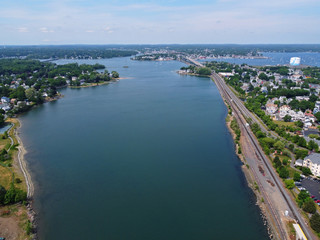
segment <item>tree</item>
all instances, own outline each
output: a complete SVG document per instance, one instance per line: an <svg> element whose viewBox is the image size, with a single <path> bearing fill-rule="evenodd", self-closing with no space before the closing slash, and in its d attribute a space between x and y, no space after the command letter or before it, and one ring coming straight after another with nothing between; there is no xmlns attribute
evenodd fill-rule
<svg viewBox="0 0 320 240"><path fill-rule="evenodd" d="M286 122L290 122L291 120L291 116L287 114L287 115L284 116L284 121Z"/></svg>
<svg viewBox="0 0 320 240"><path fill-rule="evenodd" d="M307 145L307 148L310 150L316 150L316 152L319 148L318 144L314 141L312 140L310 140Z"/></svg>
<svg viewBox="0 0 320 240"><path fill-rule="evenodd" d="M316 207L314 201L311 199L310 199L303 204L303 209L305 212L312 213L312 214L316 212Z"/></svg>
<svg viewBox="0 0 320 240"><path fill-rule="evenodd" d="M119 73L115 71L112 71L111 73L113 78L119 78Z"/></svg>
<svg viewBox="0 0 320 240"><path fill-rule="evenodd" d="M13 184L12 183L10 187L7 191L5 195L4 202L4 204L10 204L14 203L15 197L15 189Z"/></svg>
<svg viewBox="0 0 320 240"><path fill-rule="evenodd" d="M293 177L294 181L300 181L301 177L300 173L298 172L294 172L294 176Z"/></svg>
<svg viewBox="0 0 320 240"><path fill-rule="evenodd" d="M317 213L315 213L315 215L314 213L310 219L310 225L313 230L315 230L318 234L320 231L320 215Z"/></svg>
<svg viewBox="0 0 320 240"><path fill-rule="evenodd" d="M289 172L287 168L282 166L281 168L280 166L279 176L284 179L288 178L289 176Z"/></svg>
<svg viewBox="0 0 320 240"><path fill-rule="evenodd" d="M303 122L299 120L300 121L296 121L295 124L296 126L302 128L303 126Z"/></svg>
<svg viewBox="0 0 320 240"><path fill-rule="evenodd" d="M282 166L282 164L278 156L277 155L274 159L274 162L273 160L275 168L280 168L278 167Z"/></svg>
<svg viewBox="0 0 320 240"><path fill-rule="evenodd" d="M302 190L298 195L298 199L304 201L302 202L306 202L309 198L310 199L309 193L305 190Z"/></svg>
<svg viewBox="0 0 320 240"><path fill-rule="evenodd" d="M320 122L320 112L315 113L314 115L317 119L318 122Z"/></svg>
<svg viewBox="0 0 320 240"><path fill-rule="evenodd" d="M19 86L16 90L16 96L19 101L21 101L25 100L25 89L21 86Z"/></svg>
<svg viewBox="0 0 320 240"><path fill-rule="evenodd" d="M0 204L3 204L4 202L5 197L6 193L6 189L1 185L0 186Z"/></svg>
<svg viewBox="0 0 320 240"><path fill-rule="evenodd" d="M284 142L278 141L274 144L274 148L278 150L282 150L285 146L285 144L283 143Z"/></svg>
<svg viewBox="0 0 320 240"><path fill-rule="evenodd" d="M269 80L268 76L264 73L260 73L262 74L259 74L258 78L259 76L259 79L268 81Z"/></svg>
<svg viewBox="0 0 320 240"><path fill-rule="evenodd" d="M4 116L1 112L0 114L0 125L1 127L4 123Z"/></svg>
<svg viewBox="0 0 320 240"><path fill-rule="evenodd" d="M303 174L307 176L312 175L312 174L311 170L307 167L302 167L302 169L301 169Z"/></svg>
<svg viewBox="0 0 320 240"><path fill-rule="evenodd" d="M25 92L26 98L30 101L34 101L35 103L36 99L36 90L34 88L30 88L26 90Z"/></svg>
<svg viewBox="0 0 320 240"><path fill-rule="evenodd" d="M295 187L295 185L293 179L286 179L285 182L286 187L289 189L291 189Z"/></svg>

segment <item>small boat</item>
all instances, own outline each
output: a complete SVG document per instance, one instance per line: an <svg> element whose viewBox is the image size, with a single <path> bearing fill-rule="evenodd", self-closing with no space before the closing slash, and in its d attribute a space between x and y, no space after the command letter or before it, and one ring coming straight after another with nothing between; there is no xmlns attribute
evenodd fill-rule
<svg viewBox="0 0 320 240"><path fill-rule="evenodd" d="M123 66L123 68L129 68L129 66Z"/></svg>

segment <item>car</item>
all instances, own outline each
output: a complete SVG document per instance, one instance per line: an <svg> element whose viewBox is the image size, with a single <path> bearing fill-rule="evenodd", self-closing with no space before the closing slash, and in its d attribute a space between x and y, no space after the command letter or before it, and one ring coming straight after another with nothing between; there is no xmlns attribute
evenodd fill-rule
<svg viewBox="0 0 320 240"><path fill-rule="evenodd" d="M313 196L312 194L311 198L315 198L314 194Z"/></svg>
<svg viewBox="0 0 320 240"><path fill-rule="evenodd" d="M301 186L301 182L294 182L296 186Z"/></svg>
<svg viewBox="0 0 320 240"><path fill-rule="evenodd" d="M317 200L317 203L320 203L320 200Z"/></svg>

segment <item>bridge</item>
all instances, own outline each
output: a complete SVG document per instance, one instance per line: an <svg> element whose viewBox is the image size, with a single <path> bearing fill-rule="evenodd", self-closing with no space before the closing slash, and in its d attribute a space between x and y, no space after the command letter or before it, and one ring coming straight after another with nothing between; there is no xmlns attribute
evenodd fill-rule
<svg viewBox="0 0 320 240"><path fill-rule="evenodd" d="M189 57L183 55L179 55L178 57L178 61L182 62L189 65L193 65L199 67L203 67L205 66L201 63Z"/></svg>

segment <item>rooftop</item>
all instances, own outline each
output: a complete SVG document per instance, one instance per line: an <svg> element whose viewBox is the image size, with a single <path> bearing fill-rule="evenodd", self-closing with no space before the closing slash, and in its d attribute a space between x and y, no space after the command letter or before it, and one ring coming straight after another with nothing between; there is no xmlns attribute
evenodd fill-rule
<svg viewBox="0 0 320 240"><path fill-rule="evenodd" d="M305 160L310 159L313 164L315 164L320 165L320 154L316 153L312 153L303 160Z"/></svg>

